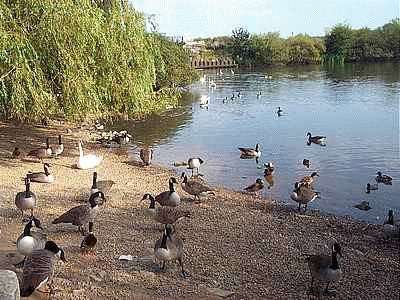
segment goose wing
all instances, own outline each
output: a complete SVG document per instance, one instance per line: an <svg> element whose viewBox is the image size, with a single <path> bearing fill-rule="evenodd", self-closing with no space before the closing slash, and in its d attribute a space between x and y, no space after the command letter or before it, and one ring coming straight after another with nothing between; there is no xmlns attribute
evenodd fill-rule
<svg viewBox="0 0 400 300"><path fill-rule="evenodd" d="M28 256L24 264L22 277L21 290L21 296L28 296L33 293L38 286L44 282L50 280L53 274L53 263L52 259L53 255L50 251L42 249L33 251L31 255Z"/></svg>
<svg viewBox="0 0 400 300"><path fill-rule="evenodd" d="M168 207L161 207L157 209L157 213L155 217L156 221L163 224L172 224L176 222L178 220L184 217L189 217L192 215L189 211L176 208Z"/></svg>
<svg viewBox="0 0 400 300"><path fill-rule="evenodd" d="M204 192L212 191L212 189L206 185L200 182L196 181L189 181L186 183L191 194L195 194L196 195L200 194Z"/></svg>
<svg viewBox="0 0 400 300"><path fill-rule="evenodd" d="M77 225L77 226L85 224L89 222L90 214L90 209L88 205L82 205L73 208L69 210L56 219L52 222L53 224L66 223L72 223L73 225Z"/></svg>
<svg viewBox="0 0 400 300"><path fill-rule="evenodd" d="M165 191L161 193L155 197L155 200L160 204L163 206L167 205L168 203L169 198L170 194L170 191Z"/></svg>
<svg viewBox="0 0 400 300"><path fill-rule="evenodd" d="M254 149L250 148L238 147L239 150L244 153L247 153L255 151Z"/></svg>

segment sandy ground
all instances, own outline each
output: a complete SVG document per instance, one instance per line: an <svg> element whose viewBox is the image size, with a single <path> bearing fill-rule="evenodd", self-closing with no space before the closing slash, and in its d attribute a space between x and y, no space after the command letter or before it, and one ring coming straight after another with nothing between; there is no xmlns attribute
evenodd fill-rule
<svg viewBox="0 0 400 300"><path fill-rule="evenodd" d="M178 187L179 192L183 198L182 206L193 211L193 218L180 221L177 227L178 234L184 239L185 249L184 264L190 276L186 279L181 278L177 269L172 268L164 273L156 273L156 264L152 260L154 243L161 235L161 225L156 225L144 215L144 209L149 203L139 202L145 192L157 193L166 190L171 171L155 166L144 168L128 154L125 148L111 151L87 142L84 148L91 152L101 153L105 160L97 169L99 180L110 179L117 183L108 195L108 200L101 209L95 223L95 232L99 240L95 257L81 255L79 248L81 237L75 228L50 224L53 219L68 209L80 204L88 198L91 184L92 170L84 171L73 168L78 159L77 140L81 137L88 141L90 137L87 131L73 128L71 134L66 134L66 125L53 125L48 129L0 123L0 230L0 269L10 269L22 274L12 266L23 258L16 251L15 240L25 227L13 202L16 192L24 190L23 177L27 171L41 171L41 163L9 158L15 145L26 151L41 144L48 135L55 144L57 133L64 134L66 150L61 159L49 159L57 182L50 185L32 184L32 190L38 198L38 204L35 214L43 223L49 239L54 240L64 248L68 262L58 268L55 299L219 299L208 288L219 288L234 292L228 299L316 299L308 291L310 276L304 258L306 254L329 253L331 244L336 240L341 244L343 256L342 264L344 275L341 281L332 286L337 290L339 299L398 299L400 288L400 257L398 241L382 241L379 226L316 212L298 213L295 206L286 206L268 203L264 211L265 199L258 199L253 196L218 188L215 196L197 205ZM119 262L118 257L123 254L130 254L134 257L132 262ZM45 299L47 295L36 293L30 299Z"/></svg>

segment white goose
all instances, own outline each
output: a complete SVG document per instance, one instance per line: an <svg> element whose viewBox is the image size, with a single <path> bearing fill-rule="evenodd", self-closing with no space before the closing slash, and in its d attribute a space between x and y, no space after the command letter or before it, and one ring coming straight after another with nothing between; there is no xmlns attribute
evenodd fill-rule
<svg viewBox="0 0 400 300"><path fill-rule="evenodd" d="M91 169L97 167L102 162L103 158L102 156L98 156L94 154L88 154L84 155L81 141L80 140L78 144L79 150L79 155L80 153L79 159L77 165L78 169Z"/></svg>
<svg viewBox="0 0 400 300"><path fill-rule="evenodd" d="M200 99L200 106L203 106L204 107L209 105L210 97L206 95L202 95Z"/></svg>

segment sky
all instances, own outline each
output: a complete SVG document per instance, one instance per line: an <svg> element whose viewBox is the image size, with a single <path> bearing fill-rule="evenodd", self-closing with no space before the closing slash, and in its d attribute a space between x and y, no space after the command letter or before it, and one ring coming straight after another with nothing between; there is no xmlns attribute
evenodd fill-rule
<svg viewBox="0 0 400 300"><path fill-rule="evenodd" d="M363 27L376 28L400 16L400 0L129 0L136 9L147 14L153 14L157 24L159 32L172 36L182 36L186 39L197 37L207 37L227 35L231 35L232 29L242 26L252 33L279 32L282 36L286 37L292 34L305 33L314 36L323 36L326 30L338 23L345 23L354 28L359 28Z"/></svg>

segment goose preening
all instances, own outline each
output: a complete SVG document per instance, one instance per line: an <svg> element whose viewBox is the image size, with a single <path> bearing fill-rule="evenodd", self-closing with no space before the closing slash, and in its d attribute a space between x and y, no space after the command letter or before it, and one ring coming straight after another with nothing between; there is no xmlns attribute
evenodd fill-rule
<svg viewBox="0 0 400 300"><path fill-rule="evenodd" d="M21 152L19 148L17 147L15 147L12 153L12 158L15 159L20 158L21 156Z"/></svg>
<svg viewBox="0 0 400 300"><path fill-rule="evenodd" d="M50 296L54 295L53 285L53 278L55 271L55 266L57 259L66 262L64 251L53 241L47 241L43 249L35 250L28 256L24 264L20 289L20 297L28 297L45 284L48 284Z"/></svg>
<svg viewBox="0 0 400 300"><path fill-rule="evenodd" d="M94 222L89 222L89 230L88 234L83 237L80 247L82 251L82 252L87 253L90 251L93 255L95 253L94 250L94 248L97 243L97 239L94 234L93 229Z"/></svg>
<svg viewBox="0 0 400 300"><path fill-rule="evenodd" d="M293 191L290 196L291 199L298 203L298 208L299 212L301 209L301 205L304 205L304 211L308 210L307 209L308 204L315 200L315 199L319 197L319 193L315 191L310 187L299 184L299 182L295 182L295 187Z"/></svg>
<svg viewBox="0 0 400 300"><path fill-rule="evenodd" d="M96 198L101 198L105 203L105 198L104 193L100 192L96 192L91 195L89 199L89 204L80 205L69 210L54 220L53 220L52 224L68 223L73 225L78 226L78 231L84 235L84 231L83 227L87 225L90 222L94 222L97 213L98 207L98 203L96 202Z"/></svg>
<svg viewBox="0 0 400 300"><path fill-rule="evenodd" d="M183 243L182 239L175 234L171 225L166 223L165 229L161 238L156 241L154 248L154 254L156 258L160 263L160 269L164 272L167 262L174 262L178 261L181 268L181 273L180 275L184 278L186 278L188 274L185 272L183 264L183 258L184 252L183 247Z"/></svg>
<svg viewBox="0 0 400 300"><path fill-rule="evenodd" d="M56 157L56 158L63 153L64 149L64 145L62 141L62 135L59 135L58 138L58 145L52 148L52 155Z"/></svg>
<svg viewBox="0 0 400 300"><path fill-rule="evenodd" d="M184 218L190 218L192 213L187 210L180 209L176 207L167 207L169 206L156 207L156 201L153 195L146 193L143 197L141 201L146 200L150 200L150 206L146 209L147 214L153 218L157 222L163 224L173 224L178 221Z"/></svg>
<svg viewBox="0 0 400 300"><path fill-rule="evenodd" d="M106 195L110 192L111 188L115 185L115 182L111 180L104 180L98 181L97 179L98 175L97 172L93 172L92 183L91 190L91 194L98 193L96 192L101 192L105 195Z"/></svg>
<svg viewBox="0 0 400 300"><path fill-rule="evenodd" d="M326 294L334 294L335 291L328 291L329 284L337 281L341 279L342 274L342 270L339 264L338 257L339 254L342 258L341 248L338 243L334 243L332 247L332 251L331 255L314 255L308 256L305 260L308 264L311 276L311 285L310 289L313 293L314 280L326 283L326 286L324 292Z"/></svg>
<svg viewBox="0 0 400 300"><path fill-rule="evenodd" d="M199 171L200 165L204 163L204 161L199 157L192 157L188 159L188 169L191 169L192 171L192 178L194 175L194 171L196 168L197 174L198 175L199 175Z"/></svg>
<svg viewBox="0 0 400 300"><path fill-rule="evenodd" d="M264 176L269 176L274 174L275 170L275 168L272 162L268 162L264 164L265 169L264 170Z"/></svg>
<svg viewBox="0 0 400 300"><path fill-rule="evenodd" d="M370 193L370 191L374 190L378 190L378 184L373 184L367 183L366 187L365 189L366 193Z"/></svg>
<svg viewBox="0 0 400 300"><path fill-rule="evenodd" d="M31 231L32 227L35 227L43 230L40 222L37 218L33 217L26 223L23 233L18 237L16 244L17 250L20 254L25 255L25 258L19 263L14 266L18 267L22 267L25 261L26 257L33 252L34 250L43 249L47 240L46 235L41 232L35 231Z"/></svg>
<svg viewBox="0 0 400 300"><path fill-rule="evenodd" d="M181 201L179 195L175 190L174 184L178 183L176 179L172 176L169 180L169 190L163 192L159 194L155 197L155 201L159 203L162 206L166 206L175 207L179 205Z"/></svg>
<svg viewBox="0 0 400 300"><path fill-rule="evenodd" d="M312 144L310 143L318 144L322 146L325 146L326 144L326 136L312 136L310 132L307 133L308 140L307 144L310 145Z"/></svg>
<svg viewBox="0 0 400 300"><path fill-rule="evenodd" d="M394 218L394 214L393 210L389 210L387 219L385 221L383 225L383 234L385 238L389 238L400 237L400 220L395 221Z"/></svg>
<svg viewBox="0 0 400 300"><path fill-rule="evenodd" d="M146 145L140 149L140 157L145 167L150 165L153 158L154 150L150 147Z"/></svg>
<svg viewBox="0 0 400 300"><path fill-rule="evenodd" d="M55 179L53 175L50 173L49 168L52 166L48 163L45 163L43 164L44 172L31 172L27 173L26 177L28 177L30 181L30 182L45 183L54 183Z"/></svg>
<svg viewBox="0 0 400 300"><path fill-rule="evenodd" d="M215 195L215 194L211 188L204 184L198 181L192 180L188 180L188 179L185 173L183 172L181 176L182 181L181 184L182 189L187 193L195 197L194 200L198 199L200 202L200 197L206 197L209 195Z"/></svg>
<svg viewBox="0 0 400 300"><path fill-rule="evenodd" d="M103 158L103 156L98 156L94 154L84 154L82 146L82 141L79 141L78 145L79 151L79 159L77 165L78 169L89 169L97 167L102 162Z"/></svg>
<svg viewBox="0 0 400 300"><path fill-rule="evenodd" d="M383 183L387 185L391 185L392 183L392 177L388 176L390 175L381 174L383 173L379 171L379 172L375 173L377 174L376 178L375 178L378 183Z"/></svg>
<svg viewBox="0 0 400 300"><path fill-rule="evenodd" d="M306 159L305 160L304 158L302 163L305 167L309 168L311 163L310 160Z"/></svg>
<svg viewBox="0 0 400 300"><path fill-rule="evenodd" d="M43 147L32 150L26 156L35 157L39 159L43 162L44 157L45 158L48 158L52 156L52 150L50 147L49 142L49 138L46 138L46 146L44 149Z"/></svg>
<svg viewBox="0 0 400 300"><path fill-rule="evenodd" d="M240 150L241 154L241 156L246 158L253 157L259 157L261 156L261 152L260 145L257 143L255 147L256 148L249 148L239 147L238 149Z"/></svg>
<svg viewBox="0 0 400 300"><path fill-rule="evenodd" d="M30 191L30 179L26 176L24 180L25 182L25 191L19 192L16 195L15 200L15 204L18 209L21 210L23 216L25 210L30 210L31 212L31 218L33 215L33 209L35 208L36 204L36 197L34 193Z"/></svg>
<svg viewBox="0 0 400 300"><path fill-rule="evenodd" d="M251 184L251 185L244 188L245 191L249 193L255 193L258 197L258 192L262 190L264 187L264 183L262 179L261 178L257 178L255 183Z"/></svg>
<svg viewBox="0 0 400 300"><path fill-rule="evenodd" d="M210 99L210 97L206 95L202 95L200 98L200 105L201 107L205 107L209 105Z"/></svg>
<svg viewBox="0 0 400 300"><path fill-rule="evenodd" d="M316 172L312 172L311 175L302 177L299 182L300 185L304 185L305 186L311 187L315 180L315 177L320 175Z"/></svg>

